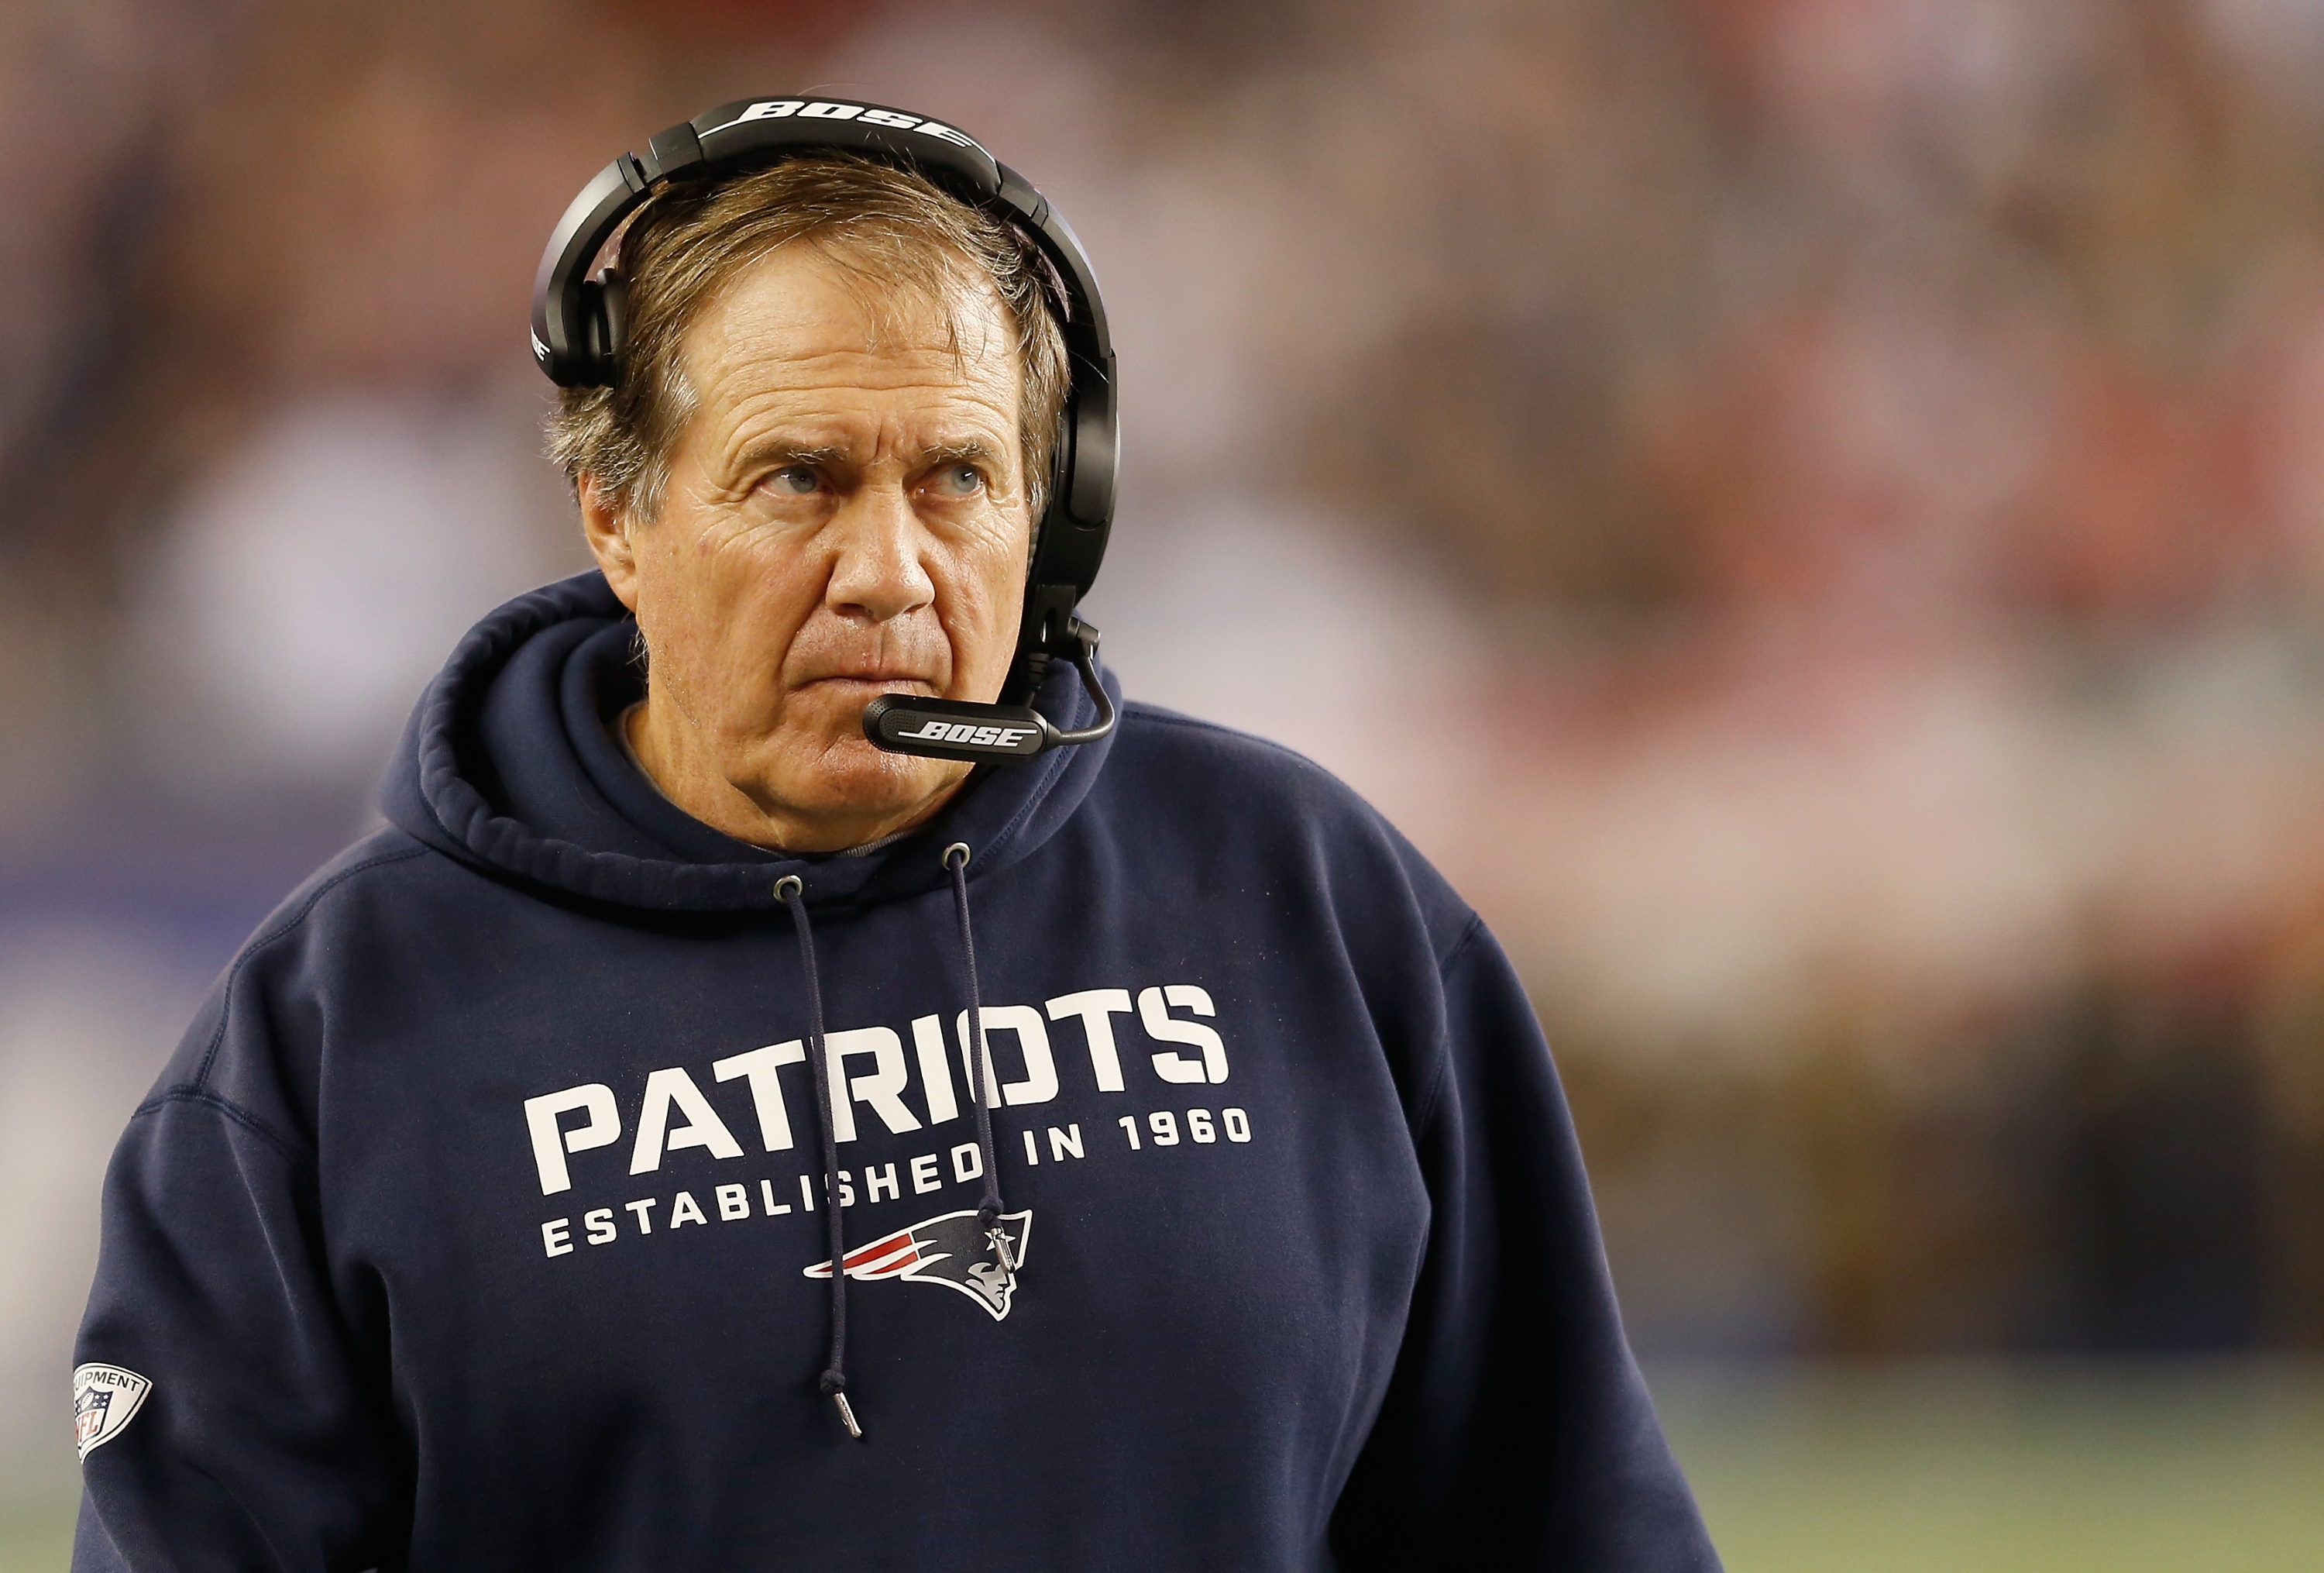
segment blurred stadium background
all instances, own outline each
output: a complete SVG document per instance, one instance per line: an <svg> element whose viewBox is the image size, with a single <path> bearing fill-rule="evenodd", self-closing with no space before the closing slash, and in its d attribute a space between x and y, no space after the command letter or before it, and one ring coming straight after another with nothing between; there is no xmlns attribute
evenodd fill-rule
<svg viewBox="0 0 2324 1573"><path fill-rule="evenodd" d="M0 244L0 1567L60 1567L73 1488L65 1383L106 1152L208 979L287 888L372 819L371 788L405 710L461 629L503 597L584 564L567 498L541 459L523 316L538 250L566 199L614 152L721 98L811 87L925 108L971 129L1058 199L1097 259L1122 349L1128 485L1096 620L1131 692L1283 738L1342 773L1390 813L1488 915L1528 976L1573 1091L1630 1319L1733 1568L2306 1568L2324 1556L2324 4L2310 0L1045 0L982 5L761 0L16 0L0 10L0 130L14 173Z"/></svg>

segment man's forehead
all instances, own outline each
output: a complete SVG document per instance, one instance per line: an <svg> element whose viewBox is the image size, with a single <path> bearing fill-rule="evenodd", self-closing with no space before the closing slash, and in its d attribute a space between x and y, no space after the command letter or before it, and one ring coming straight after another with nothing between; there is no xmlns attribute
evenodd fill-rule
<svg viewBox="0 0 2324 1573"><path fill-rule="evenodd" d="M737 420L746 415L809 417L818 411L853 411L876 403L899 413L906 410L974 421L1013 421L1019 392L1015 357L978 354L971 344L956 349L944 338L899 343L848 332L845 324L813 325L799 332L752 333L745 322L703 346L689 365L704 413L724 408Z"/></svg>
<svg viewBox="0 0 2324 1573"><path fill-rule="evenodd" d="M862 461L882 450L914 456L982 456L1007 464L1015 446L1013 406L954 384L868 389L840 385L799 385L761 389L733 399L706 402L696 426L713 450L727 456L721 463L742 464L788 456Z"/></svg>
<svg viewBox="0 0 2324 1573"><path fill-rule="evenodd" d="M798 378L812 380L829 375L973 382L1016 375L1016 347L1001 303L989 289L936 292L906 282L888 282L841 265L810 248L779 251L752 265L702 315L687 336L687 360L695 363L766 362L772 367L793 366Z"/></svg>
<svg viewBox="0 0 2324 1573"><path fill-rule="evenodd" d="M989 402L1014 382L1012 366L995 366L939 347L858 346L798 354L791 346L734 344L733 352L701 368L705 393L716 388L736 397L757 395L770 397L851 391L911 395L932 401L956 399Z"/></svg>
<svg viewBox="0 0 2324 1573"><path fill-rule="evenodd" d="M953 376L918 378L900 374L871 377L811 375L793 364L743 369L715 389L706 389L701 412L722 418L720 424L764 430L776 427L802 435L819 433L842 441L874 424L905 421L917 430L957 430L964 440L1011 429L1015 416L1013 386L963 382Z"/></svg>

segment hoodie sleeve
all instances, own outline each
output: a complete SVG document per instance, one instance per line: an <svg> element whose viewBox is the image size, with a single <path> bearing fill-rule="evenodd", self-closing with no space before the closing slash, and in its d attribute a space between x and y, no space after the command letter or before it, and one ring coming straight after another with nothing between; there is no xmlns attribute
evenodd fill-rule
<svg viewBox="0 0 2324 1573"><path fill-rule="evenodd" d="M1432 1204L1431 1234L1391 1387L1333 1522L1333 1550L1347 1573L1428 1566L1710 1573L1720 1567L1688 1487L1669 1449L1621 1328L1572 1121L1534 1013L1507 958L1478 921L1443 963L1445 1048L1433 1091L1423 1098L1414 1133Z"/></svg>
<svg viewBox="0 0 2324 1573"><path fill-rule="evenodd" d="M213 1066L264 1054L232 983L189 1037L192 1075L174 1066L160 1091L134 1115L112 1160L104 1187L99 1263L76 1359L142 1378L134 1411L123 1420L124 1391L93 1402L77 1373L77 1428L82 1437L84 1494L72 1564L77 1573L120 1569L350 1569L392 1564L394 1453L381 1380L367 1382L324 1264L311 1155L282 1125L216 1089Z"/></svg>

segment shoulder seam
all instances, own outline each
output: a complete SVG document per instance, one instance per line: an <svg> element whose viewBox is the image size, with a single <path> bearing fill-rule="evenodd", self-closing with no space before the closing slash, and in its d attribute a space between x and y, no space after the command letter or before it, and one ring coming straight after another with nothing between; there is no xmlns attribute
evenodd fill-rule
<svg viewBox="0 0 2324 1573"><path fill-rule="evenodd" d="M1453 1049L1448 1036L1440 1042L1436 1063L1428 1087L1415 1112L1412 1129L1416 1133L1425 1128L1433 1120L1449 1075ZM1436 962L1441 983L1443 976L1486 930L1481 915L1472 911L1460 936Z"/></svg>
<svg viewBox="0 0 2324 1573"><path fill-rule="evenodd" d="M188 1091L203 1089L232 1016L234 986L243 972L258 952L286 936L301 925L322 898L337 886L373 868L424 856L429 849L423 845L368 858L339 872L318 885L295 911L276 926L256 937L244 945L229 969L222 987L219 1019L192 1078L184 1087Z"/></svg>
<svg viewBox="0 0 2324 1573"><path fill-rule="evenodd" d="M1467 922L1452 945L1437 958L1436 965L1440 974L1449 970L1465 951L1473 945L1486 929L1481 914L1471 911Z"/></svg>
<svg viewBox="0 0 2324 1573"><path fill-rule="evenodd" d="M171 1089L144 1101L133 1113L133 1120L152 1112L171 1102L183 1102L210 1107L242 1126L278 1152L288 1162L303 1163L307 1155L301 1148L276 1133L254 1114L230 1100L195 1087L188 1086Z"/></svg>

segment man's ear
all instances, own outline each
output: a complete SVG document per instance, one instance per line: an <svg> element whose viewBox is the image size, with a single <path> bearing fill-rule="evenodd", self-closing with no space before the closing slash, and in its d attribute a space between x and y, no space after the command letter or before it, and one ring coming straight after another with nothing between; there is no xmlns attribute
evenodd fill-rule
<svg viewBox="0 0 2324 1573"><path fill-rule="evenodd" d="M639 575L636 555L631 537L632 517L629 510L613 507L596 477L585 473L576 483L576 497L586 541L613 591L625 607L633 613L637 610Z"/></svg>

